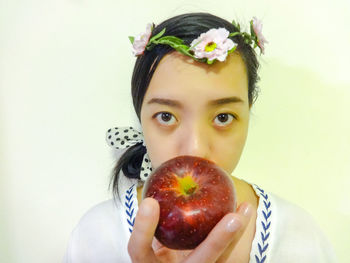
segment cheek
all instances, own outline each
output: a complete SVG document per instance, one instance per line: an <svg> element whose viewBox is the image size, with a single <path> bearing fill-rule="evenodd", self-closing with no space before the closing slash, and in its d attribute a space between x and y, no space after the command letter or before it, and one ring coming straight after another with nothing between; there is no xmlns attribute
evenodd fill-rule
<svg viewBox="0 0 350 263"><path fill-rule="evenodd" d="M156 168L164 162L175 156L174 155L173 152L174 146L168 136L163 136L149 126L148 129L143 129L144 136L147 147L147 152L151 160L152 166L154 168Z"/></svg>
<svg viewBox="0 0 350 263"><path fill-rule="evenodd" d="M215 149L214 153L213 158L225 171L231 174L236 167L239 161L243 151L245 144L247 136L247 131L242 131L241 133L237 133L233 135L229 138L221 139L223 140L218 140Z"/></svg>

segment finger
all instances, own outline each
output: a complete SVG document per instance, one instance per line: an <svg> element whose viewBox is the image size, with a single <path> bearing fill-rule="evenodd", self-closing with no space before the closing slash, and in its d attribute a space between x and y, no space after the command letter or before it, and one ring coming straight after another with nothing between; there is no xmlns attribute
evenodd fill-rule
<svg viewBox="0 0 350 263"><path fill-rule="evenodd" d="M160 262L178 262L177 257L177 253L173 250L170 249L166 247L162 244L154 237L153 239L152 246L154 253L157 258Z"/></svg>
<svg viewBox="0 0 350 263"><path fill-rule="evenodd" d="M249 238L245 237L244 236L248 229L251 224L255 225L255 220L256 212L253 208L251 214L249 219L248 217L248 222L245 227L246 228L241 228L239 231L242 233L235 235L235 236L231 242L226 248L225 250L217 260L217 262L227 262L234 250L237 250L240 243L251 242ZM246 213L250 211L247 211L249 204L245 202L240 205L237 211L237 212L247 217ZM255 227L253 231L255 232Z"/></svg>
<svg viewBox="0 0 350 263"><path fill-rule="evenodd" d="M224 216L217 224L212 230L204 241L187 257L185 262L199 262L203 263L210 262L215 262L221 255L230 244L231 246L233 242L237 243L243 233L249 222L252 212L252 206L247 203L246 207L240 206L236 213L230 213Z"/></svg>
<svg viewBox="0 0 350 263"><path fill-rule="evenodd" d="M128 252L133 262L156 262L156 258L153 251L152 246L152 242L156 227L158 223L159 217L159 204L155 199L151 198L145 198L141 203L135 219L135 223L128 245Z"/></svg>

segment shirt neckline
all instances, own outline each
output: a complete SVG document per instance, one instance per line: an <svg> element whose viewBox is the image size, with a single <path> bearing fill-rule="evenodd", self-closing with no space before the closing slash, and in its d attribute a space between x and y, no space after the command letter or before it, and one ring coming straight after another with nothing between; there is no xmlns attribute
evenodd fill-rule
<svg viewBox="0 0 350 263"><path fill-rule="evenodd" d="M269 194L267 193L261 188L255 184L250 184L259 198L259 202L257 210L256 227L256 231L252 243L252 247L250 253L250 259L249 263L267 263L269 258L268 257L271 245L271 231L273 223L272 217L272 213L273 207L270 198ZM128 229L129 234L133 233L132 232L133 228L138 207L137 192L137 183L131 181L131 186L124 191L123 198L123 202L126 225Z"/></svg>

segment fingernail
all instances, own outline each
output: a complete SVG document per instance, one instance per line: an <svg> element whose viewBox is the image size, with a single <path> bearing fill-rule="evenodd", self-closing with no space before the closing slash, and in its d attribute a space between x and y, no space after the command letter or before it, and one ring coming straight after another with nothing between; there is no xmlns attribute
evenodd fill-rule
<svg viewBox="0 0 350 263"><path fill-rule="evenodd" d="M234 232L238 230L241 226L241 222L237 219L239 218L235 218L231 219L227 224L226 227L229 233L230 232Z"/></svg>
<svg viewBox="0 0 350 263"><path fill-rule="evenodd" d="M150 216L152 213L152 207L150 207L150 206L147 202L147 201L143 203L140 208L141 212L144 216Z"/></svg>
<svg viewBox="0 0 350 263"><path fill-rule="evenodd" d="M243 210L243 215L246 217L250 217L253 211L253 209L252 205L248 204L247 205Z"/></svg>
<svg viewBox="0 0 350 263"><path fill-rule="evenodd" d="M164 246L155 238L153 238L152 245L153 250L156 251L162 247Z"/></svg>

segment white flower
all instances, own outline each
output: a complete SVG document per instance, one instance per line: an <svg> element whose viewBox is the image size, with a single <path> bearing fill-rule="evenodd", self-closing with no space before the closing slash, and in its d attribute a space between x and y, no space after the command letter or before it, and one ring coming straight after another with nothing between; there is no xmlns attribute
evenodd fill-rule
<svg viewBox="0 0 350 263"><path fill-rule="evenodd" d="M146 28L146 32L142 33L141 33L135 38L132 46L133 48L133 53L135 56L143 54L144 51L149 41L152 31L152 24L150 23L148 23Z"/></svg>
<svg viewBox="0 0 350 263"><path fill-rule="evenodd" d="M229 50L238 45L229 38L228 39L229 33L225 28L219 28L217 29L211 29L205 33L203 33L196 39L192 41L190 49L194 51L194 56L197 58L207 58L210 62L217 58L221 62L225 60Z"/></svg>
<svg viewBox="0 0 350 263"><path fill-rule="evenodd" d="M262 22L255 17L253 17L253 29L257 37L258 41L258 45L261 50L262 54L264 54L264 49L265 51L264 45L265 43L269 43L268 42L264 37L262 33Z"/></svg>

